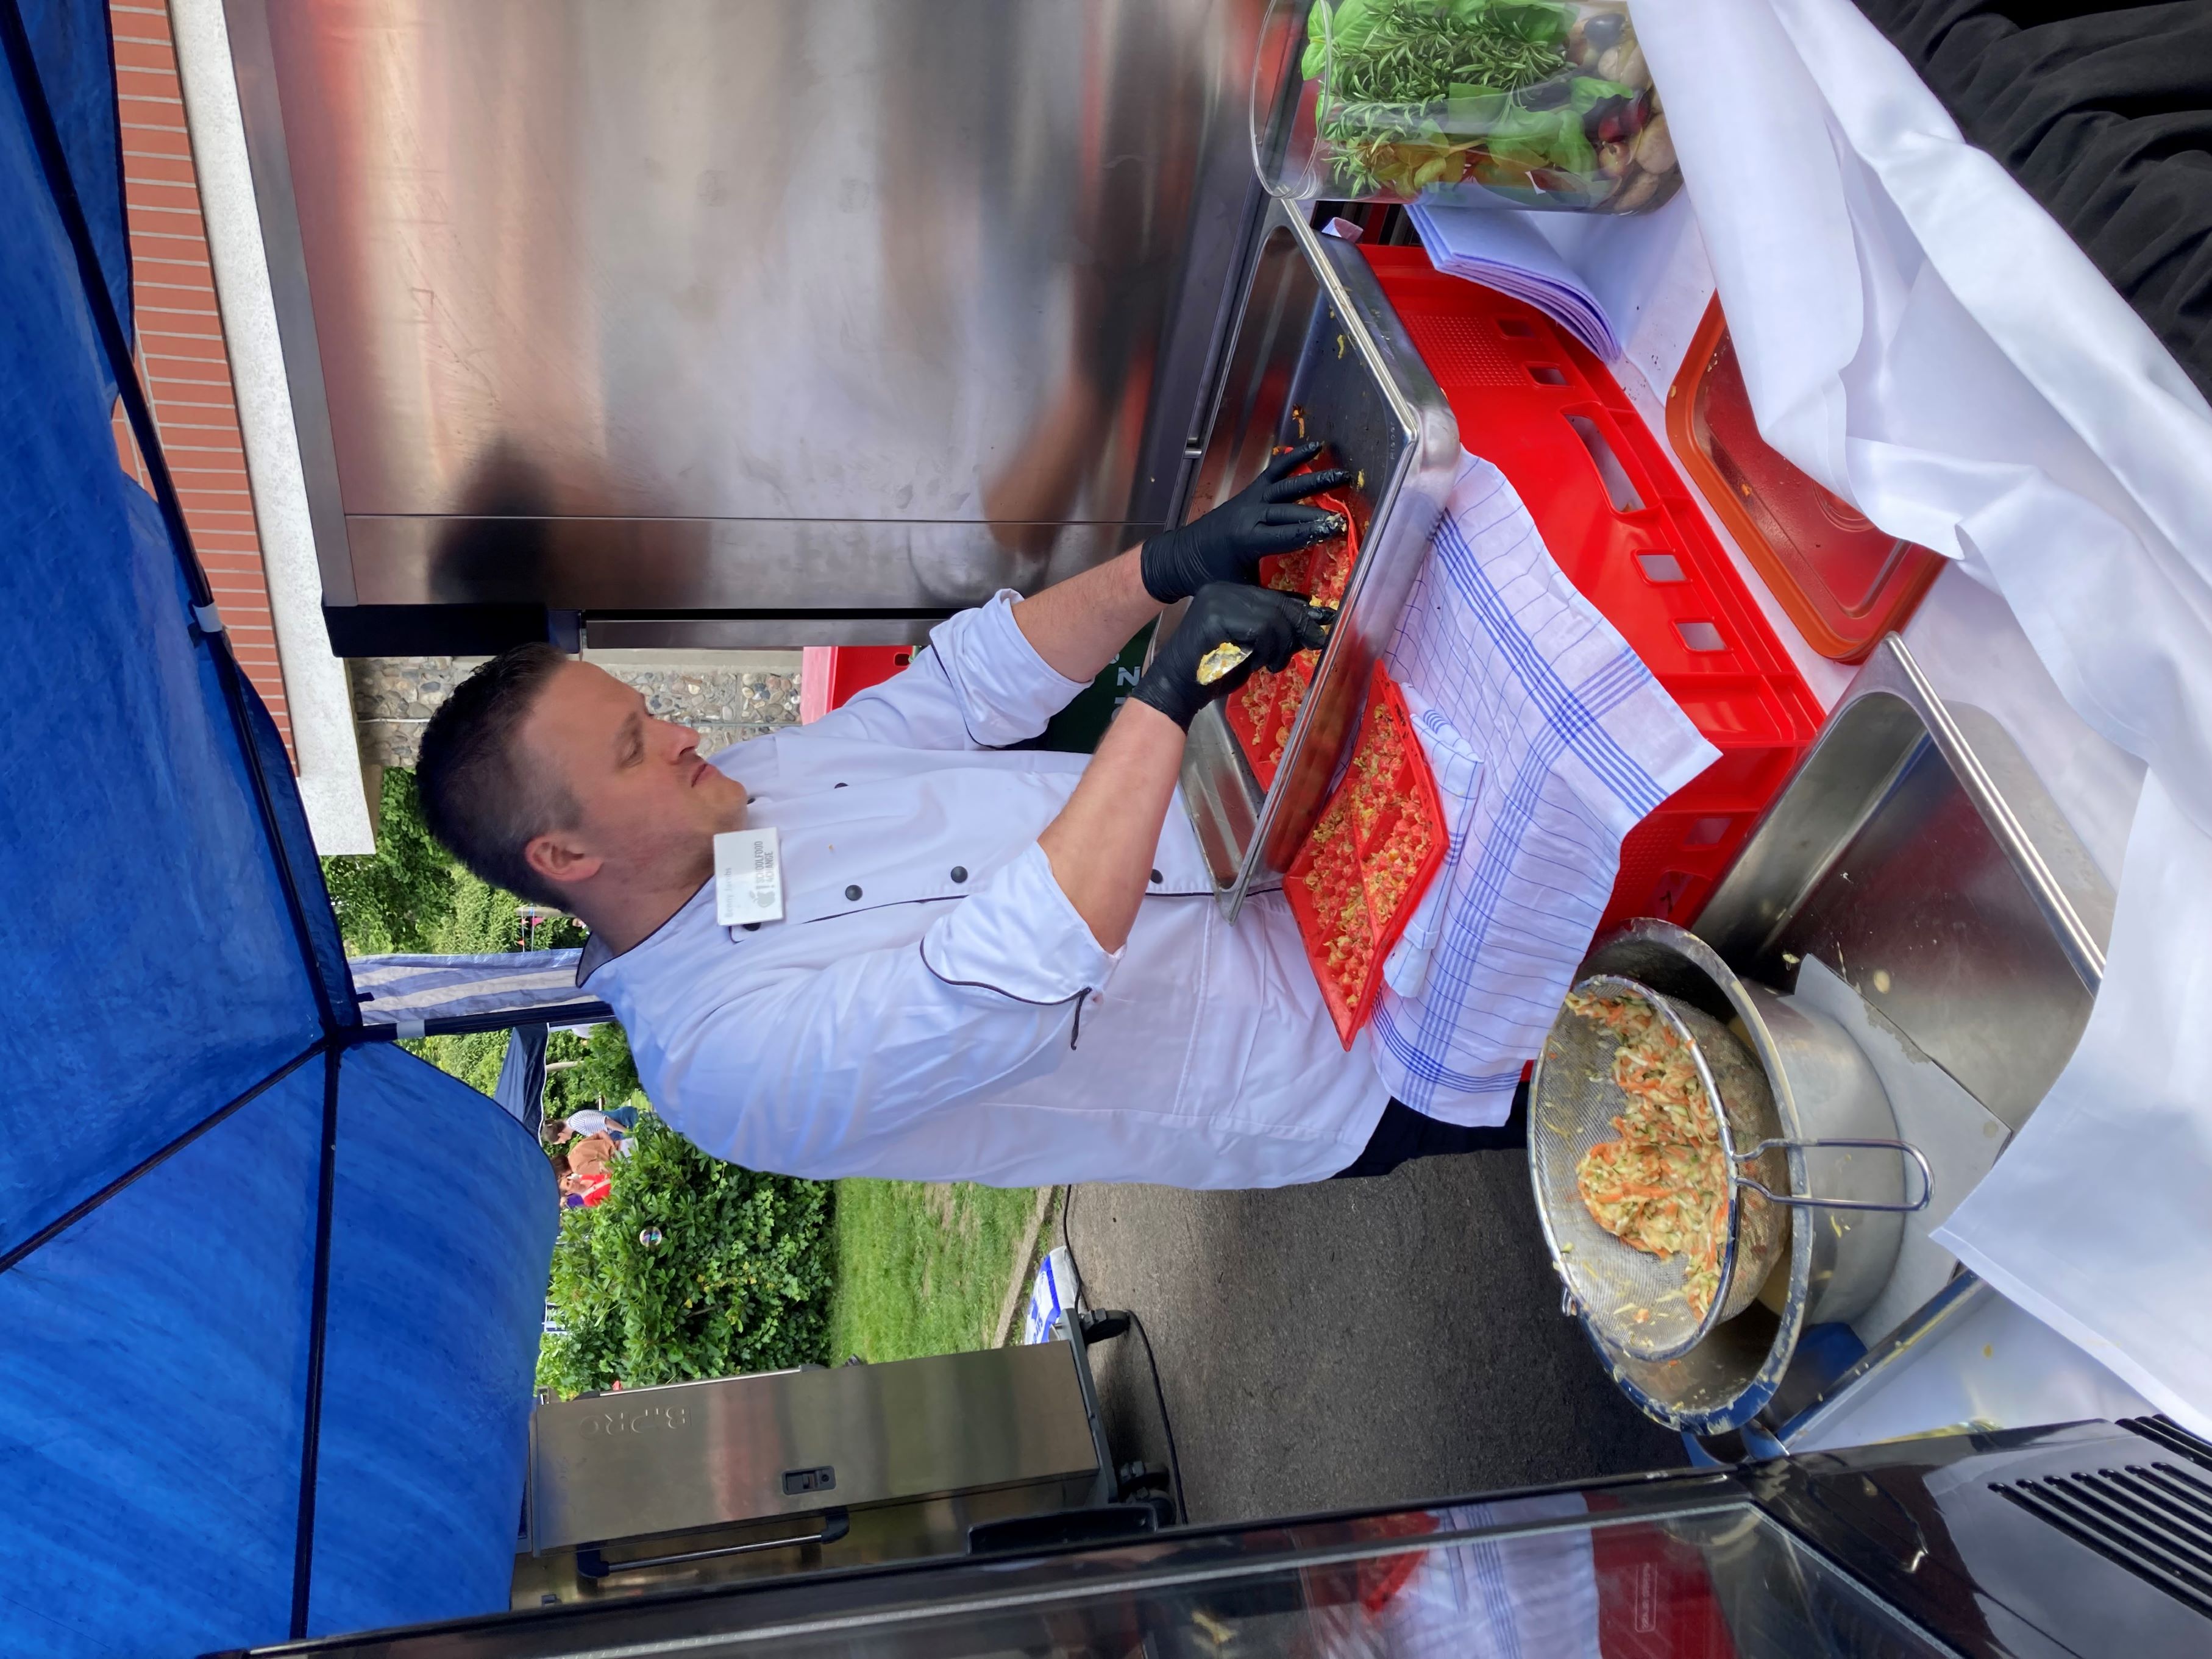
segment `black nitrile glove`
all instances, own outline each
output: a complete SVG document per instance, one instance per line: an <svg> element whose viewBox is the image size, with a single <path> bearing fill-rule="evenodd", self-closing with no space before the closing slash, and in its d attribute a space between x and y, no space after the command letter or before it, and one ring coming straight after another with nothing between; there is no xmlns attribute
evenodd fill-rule
<svg viewBox="0 0 2212 1659"><path fill-rule="evenodd" d="M1305 496L1352 482L1353 474L1340 469L1291 476L1326 447L1321 441L1304 443L1273 459L1255 482L1227 501L1190 523L1149 539L1141 549L1141 578L1151 596L1164 604L1193 595L1210 582L1250 582L1261 557L1295 551L1342 532L1341 518L1322 508L1300 504Z"/></svg>
<svg viewBox="0 0 2212 1659"><path fill-rule="evenodd" d="M1236 690L1255 671L1281 672L1299 649L1320 649L1328 641L1328 624L1312 613L1304 598L1237 582L1208 583L1197 592L1182 622L1146 670L1132 696L1153 707L1186 729L1202 706ZM1199 682L1200 659L1224 643L1249 648L1251 655L1211 684Z"/></svg>

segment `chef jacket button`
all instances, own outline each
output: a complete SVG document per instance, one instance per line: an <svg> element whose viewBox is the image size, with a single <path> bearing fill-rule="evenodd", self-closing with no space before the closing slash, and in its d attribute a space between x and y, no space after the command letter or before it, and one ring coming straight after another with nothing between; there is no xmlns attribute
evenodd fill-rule
<svg viewBox="0 0 2212 1659"><path fill-rule="evenodd" d="M763 924L757 921L740 925L744 930L749 932L756 932L759 930Z"/></svg>
<svg viewBox="0 0 2212 1659"><path fill-rule="evenodd" d="M950 878L956 884L964 884L968 878L968 872L964 866L954 866L950 872Z"/></svg>
<svg viewBox="0 0 2212 1659"><path fill-rule="evenodd" d="M1156 884L1161 883L1163 879L1162 873L1156 869L1150 871L1150 883Z"/></svg>
<svg viewBox="0 0 2212 1659"><path fill-rule="evenodd" d="M857 884L850 884L845 890L845 896L848 901L858 902L862 896L862 888Z"/></svg>
<svg viewBox="0 0 2212 1659"><path fill-rule="evenodd" d="M833 785L833 788L840 789L848 787L847 783L841 781Z"/></svg>

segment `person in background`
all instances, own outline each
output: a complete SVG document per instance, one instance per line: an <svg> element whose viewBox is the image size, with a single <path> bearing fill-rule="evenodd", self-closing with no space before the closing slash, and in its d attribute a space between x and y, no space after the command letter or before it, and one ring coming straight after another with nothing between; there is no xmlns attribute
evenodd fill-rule
<svg viewBox="0 0 2212 1659"><path fill-rule="evenodd" d="M582 1136L605 1134L613 1139L618 1151L626 1155L630 1149L629 1139L636 1118L635 1108L621 1108L612 1111L588 1109L572 1114L565 1121L565 1133Z"/></svg>
<svg viewBox="0 0 2212 1659"><path fill-rule="evenodd" d="M563 1208L593 1207L604 1201L611 1188L611 1177L603 1171L593 1176L574 1171L562 1177L561 1187Z"/></svg>
<svg viewBox="0 0 2212 1659"><path fill-rule="evenodd" d="M601 1132L570 1139L564 1149L568 1169L575 1174L592 1179L606 1176L611 1164L623 1153L611 1137Z"/></svg>

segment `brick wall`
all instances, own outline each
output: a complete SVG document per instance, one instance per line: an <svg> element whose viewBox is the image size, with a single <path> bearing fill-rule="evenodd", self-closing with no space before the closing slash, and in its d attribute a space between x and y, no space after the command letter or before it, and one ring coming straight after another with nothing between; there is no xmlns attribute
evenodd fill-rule
<svg viewBox="0 0 2212 1659"><path fill-rule="evenodd" d="M117 64L125 182L133 271L139 371L197 552L205 568L239 661L269 707L289 752L291 733L264 574L167 13L162 6L110 2ZM115 424L124 465L144 483L144 468L118 409Z"/></svg>

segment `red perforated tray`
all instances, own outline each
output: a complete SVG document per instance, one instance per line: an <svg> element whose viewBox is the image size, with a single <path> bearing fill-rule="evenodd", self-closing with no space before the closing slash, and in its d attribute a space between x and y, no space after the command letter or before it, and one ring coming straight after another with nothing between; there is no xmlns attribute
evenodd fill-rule
<svg viewBox="0 0 2212 1659"><path fill-rule="evenodd" d="M1224 713L1263 791L1272 788L1292 727L1310 686L1319 660L1318 652L1300 652L1281 674L1256 672L1225 702ZM1293 554L1264 557L1258 567L1261 581L1270 587L1308 596L1313 603L1337 607L1358 556L1358 539L1346 504L1325 491L1310 498L1312 504L1343 515L1347 528L1346 533Z"/></svg>
<svg viewBox="0 0 2212 1659"><path fill-rule="evenodd" d="M1571 581L1611 622L1722 757L1665 802L1629 834L1600 932L1638 915L1690 920L1816 732L1822 713L1668 456L1610 373L1586 349L1535 308L1463 279L1437 273L1418 247L1363 249L1393 307L1455 412L1462 446L1500 467L1529 511L1548 550Z"/></svg>
<svg viewBox="0 0 2212 1659"><path fill-rule="evenodd" d="M1373 1012L1384 963L1443 860L1448 840L1440 796L1401 692L1378 663L1351 760L1285 877L1285 892L1345 1048Z"/></svg>

